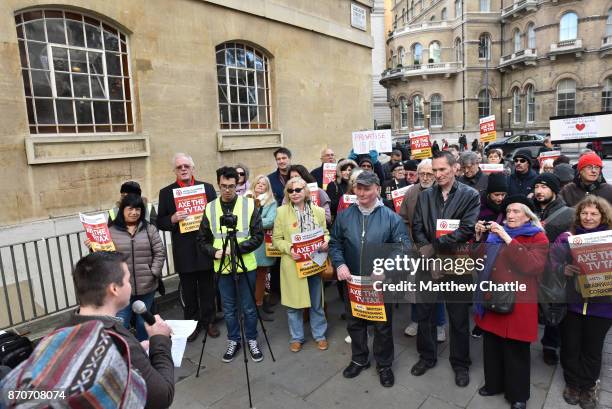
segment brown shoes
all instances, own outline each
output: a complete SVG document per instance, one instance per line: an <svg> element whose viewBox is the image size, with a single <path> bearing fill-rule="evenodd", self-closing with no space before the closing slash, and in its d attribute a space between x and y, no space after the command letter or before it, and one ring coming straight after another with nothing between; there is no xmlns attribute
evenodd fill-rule
<svg viewBox="0 0 612 409"><path fill-rule="evenodd" d="M326 340L319 340L321 341L317 341L317 343L318 349L323 351L328 349L328 341Z"/></svg>
<svg viewBox="0 0 612 409"><path fill-rule="evenodd" d="M208 332L208 336L209 336L212 338L216 338L220 336L220 332L218 328L213 324L209 324L207 332Z"/></svg>
<svg viewBox="0 0 612 409"><path fill-rule="evenodd" d="M290 345L290 351L296 353L302 350L302 344L299 342L291 342Z"/></svg>

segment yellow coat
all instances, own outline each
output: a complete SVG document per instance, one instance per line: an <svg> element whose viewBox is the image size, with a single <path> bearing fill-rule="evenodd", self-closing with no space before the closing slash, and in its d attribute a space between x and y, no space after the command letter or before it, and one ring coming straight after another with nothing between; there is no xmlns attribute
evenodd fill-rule
<svg viewBox="0 0 612 409"><path fill-rule="evenodd" d="M287 204L278 208L274 223L273 236L273 246L282 252L280 274L281 294L281 303L286 306L297 309L302 308L309 308L311 305L307 278L298 278L296 264L291 255L291 235L300 232L296 215L291 205ZM313 213L315 220L315 224L323 228L326 241L329 241L329 232L326 226L325 211L324 209L312 204ZM322 292L321 296L323 297L323 285L321 285Z"/></svg>

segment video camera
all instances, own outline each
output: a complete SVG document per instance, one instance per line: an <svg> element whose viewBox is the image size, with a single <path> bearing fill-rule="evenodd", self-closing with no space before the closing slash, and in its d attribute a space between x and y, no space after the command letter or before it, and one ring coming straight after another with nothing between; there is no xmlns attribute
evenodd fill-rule
<svg viewBox="0 0 612 409"><path fill-rule="evenodd" d="M238 219L236 215L232 214L224 214L219 217L220 222L220 225L229 229L236 229L237 225L237 221Z"/></svg>

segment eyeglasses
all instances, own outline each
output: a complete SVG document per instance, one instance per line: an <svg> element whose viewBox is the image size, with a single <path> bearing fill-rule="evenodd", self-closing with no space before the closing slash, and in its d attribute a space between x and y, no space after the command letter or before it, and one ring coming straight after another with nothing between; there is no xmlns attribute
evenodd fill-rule
<svg viewBox="0 0 612 409"><path fill-rule="evenodd" d="M191 165L185 164L181 165L178 165L174 168L177 170L186 169L190 169L191 167Z"/></svg>
<svg viewBox="0 0 612 409"><path fill-rule="evenodd" d="M434 174L432 173L418 173L418 176L421 178L434 178Z"/></svg>
<svg viewBox="0 0 612 409"><path fill-rule="evenodd" d="M296 193L300 193L305 189L301 188L297 188L293 189L287 189L287 192L290 194Z"/></svg>
<svg viewBox="0 0 612 409"><path fill-rule="evenodd" d="M359 167L366 169L372 169L372 166L368 164L363 164Z"/></svg>
<svg viewBox="0 0 612 409"><path fill-rule="evenodd" d="M244 176L247 174L244 172L238 172L236 173L240 176Z"/></svg>
<svg viewBox="0 0 612 409"><path fill-rule="evenodd" d="M514 163L527 163L527 160L522 158L515 158L514 161Z"/></svg>
<svg viewBox="0 0 612 409"><path fill-rule="evenodd" d="M226 185L223 184L219 185L220 189L227 191L230 191L236 188L236 185Z"/></svg>
<svg viewBox="0 0 612 409"><path fill-rule="evenodd" d="M587 165L582 168L591 171L600 171L601 169L601 167L596 165Z"/></svg>

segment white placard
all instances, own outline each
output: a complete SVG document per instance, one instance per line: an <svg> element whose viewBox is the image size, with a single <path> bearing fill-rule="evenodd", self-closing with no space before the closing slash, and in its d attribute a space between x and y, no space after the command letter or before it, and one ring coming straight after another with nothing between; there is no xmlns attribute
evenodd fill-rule
<svg viewBox="0 0 612 409"><path fill-rule="evenodd" d="M550 120L550 132L552 141L585 140L589 140L606 137L612 137L612 114L597 115L569 118Z"/></svg>
<svg viewBox="0 0 612 409"><path fill-rule="evenodd" d="M504 172L504 165L502 164L479 164L479 166L483 173L489 174L492 173L500 173Z"/></svg>
<svg viewBox="0 0 612 409"><path fill-rule="evenodd" d="M367 14L365 8L355 4L351 4L351 26L358 29L365 31L367 30L366 19Z"/></svg>
<svg viewBox="0 0 612 409"><path fill-rule="evenodd" d="M357 131L352 133L353 150L355 154L367 154L371 150L375 150L379 153L388 152L392 151L391 129L381 130Z"/></svg>

